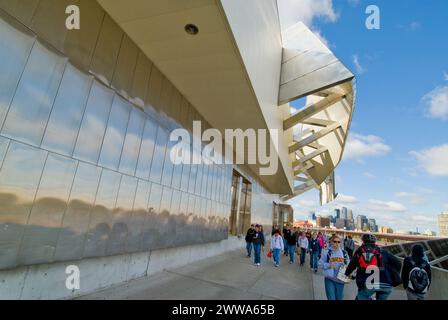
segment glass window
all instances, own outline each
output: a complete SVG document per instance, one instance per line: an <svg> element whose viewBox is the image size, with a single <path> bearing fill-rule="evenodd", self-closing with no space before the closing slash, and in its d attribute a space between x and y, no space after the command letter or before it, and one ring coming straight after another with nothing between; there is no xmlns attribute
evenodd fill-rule
<svg viewBox="0 0 448 320"><path fill-rule="evenodd" d="M71 156L73 152L74 147L81 123L82 117L86 106L87 100L92 83L92 77L88 76L81 72L68 63L65 71L50 117L43 139L42 147L59 153Z"/></svg>
<svg viewBox="0 0 448 320"><path fill-rule="evenodd" d="M207 189L207 182L209 169L209 165L205 164L203 166L203 171L201 185L201 195L202 197L206 197Z"/></svg>
<svg viewBox="0 0 448 320"><path fill-rule="evenodd" d="M202 164L201 164L196 167L198 167L196 183L195 188L195 193L196 195L200 195L201 191L201 186L203 174L203 169L204 165Z"/></svg>
<svg viewBox="0 0 448 320"><path fill-rule="evenodd" d="M47 152L12 141L5 158L0 175L0 263L0 269L7 268L11 268L17 266L17 261L18 251L24 230L34 199L47 155Z"/></svg>
<svg viewBox="0 0 448 320"><path fill-rule="evenodd" d="M154 153L151 169L150 179L154 182L159 183L161 182L163 166L164 163L166 146L168 141L168 135L167 131L163 128L159 127L157 134L156 144L155 148Z"/></svg>
<svg viewBox="0 0 448 320"><path fill-rule="evenodd" d="M127 174L131 175L135 175L137 163L139 156L142 141L142 137L145 124L145 116L142 111L134 107L133 107L127 128L126 136L121 158L120 165L120 171Z"/></svg>
<svg viewBox="0 0 448 320"><path fill-rule="evenodd" d="M82 160L96 164L99 158L99 154L103 140L107 123L109 116L114 95L112 91L95 81L91 90L86 109L82 122L80 130L75 147L74 153L74 157Z"/></svg>
<svg viewBox="0 0 448 320"><path fill-rule="evenodd" d="M101 168L87 163L79 162L69 199L67 208L63 220L61 228L54 258L55 261L77 260L82 258L84 249L84 242L86 233L88 229L91 209L95 200L101 174Z"/></svg>
<svg viewBox="0 0 448 320"><path fill-rule="evenodd" d="M37 41L33 48L18 86L9 111L6 117L2 133L7 136L36 146L40 146L54 100L61 80L65 65L67 60L50 50Z"/></svg>
<svg viewBox="0 0 448 320"><path fill-rule="evenodd" d="M16 29L8 20L4 20L0 15L0 101L0 126L2 125L5 118L20 78L35 40L34 36L27 32L25 32L23 27L18 27L23 30Z"/></svg>
<svg viewBox="0 0 448 320"><path fill-rule="evenodd" d="M19 264L35 264L52 262L60 229L67 204L77 165L77 161L68 158L50 153L46 162L42 177L28 222L23 237L19 259Z"/></svg>
<svg viewBox="0 0 448 320"><path fill-rule="evenodd" d="M148 117L145 122L145 127L143 132L143 136L140 151L139 158L137 164L136 176L143 179L149 179L150 171L155 147L155 143L157 132L157 124Z"/></svg>
<svg viewBox="0 0 448 320"><path fill-rule="evenodd" d="M113 102L104 139L101 150L99 161L99 165L116 171L119 165L123 147L126 131L131 111L131 107L129 103L117 95L116 95Z"/></svg>
<svg viewBox="0 0 448 320"><path fill-rule="evenodd" d="M112 83L112 87L125 97L128 99L131 88L136 64L139 51L137 46L133 42L127 35L124 35L119 54L118 59L113 77Z"/></svg>

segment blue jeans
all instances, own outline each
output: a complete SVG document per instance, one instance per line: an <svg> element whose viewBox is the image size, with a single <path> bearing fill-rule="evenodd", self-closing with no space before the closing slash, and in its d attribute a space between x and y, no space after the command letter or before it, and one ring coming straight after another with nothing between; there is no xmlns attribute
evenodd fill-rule
<svg viewBox="0 0 448 320"><path fill-rule="evenodd" d="M311 252L310 255L310 267L315 270L319 269L318 268L318 258L319 252L317 251L315 252Z"/></svg>
<svg viewBox="0 0 448 320"><path fill-rule="evenodd" d="M344 296L344 284L336 282L330 279L326 278L325 279L325 287L326 295L328 300L343 300Z"/></svg>
<svg viewBox="0 0 448 320"><path fill-rule="evenodd" d="M275 264L280 265L280 259L281 253L281 249L273 249L273 257Z"/></svg>
<svg viewBox="0 0 448 320"><path fill-rule="evenodd" d="M302 265L305 263L306 255L306 251L308 251L304 248L301 248L300 263L300 265Z"/></svg>
<svg viewBox="0 0 448 320"><path fill-rule="evenodd" d="M379 290L363 288L365 289L359 289L358 294L356 298L358 300L371 300L371 298L375 293L376 295L376 300L387 300L392 292L392 287L390 286L380 286Z"/></svg>
<svg viewBox="0 0 448 320"><path fill-rule="evenodd" d="M254 263L261 263L261 250L262 246L261 243L255 243L257 244L253 244L254 250Z"/></svg>
<svg viewBox="0 0 448 320"><path fill-rule="evenodd" d="M288 245L288 251L291 263L292 262L294 262L295 256L295 251L296 245Z"/></svg>
<svg viewBox="0 0 448 320"><path fill-rule="evenodd" d="M288 253L287 246L288 248L287 240L285 239L283 239L284 245L284 254L287 255Z"/></svg>
<svg viewBox="0 0 448 320"><path fill-rule="evenodd" d="M251 257L252 249L252 242L246 242L246 246L248 257Z"/></svg>

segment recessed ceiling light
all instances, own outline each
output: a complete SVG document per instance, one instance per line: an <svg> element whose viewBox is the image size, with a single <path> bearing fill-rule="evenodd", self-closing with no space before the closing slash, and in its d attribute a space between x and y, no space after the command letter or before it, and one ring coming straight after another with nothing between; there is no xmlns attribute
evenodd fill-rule
<svg viewBox="0 0 448 320"><path fill-rule="evenodd" d="M193 35L197 35L199 33L199 29L196 25L192 24L188 24L185 26L185 30L188 34Z"/></svg>

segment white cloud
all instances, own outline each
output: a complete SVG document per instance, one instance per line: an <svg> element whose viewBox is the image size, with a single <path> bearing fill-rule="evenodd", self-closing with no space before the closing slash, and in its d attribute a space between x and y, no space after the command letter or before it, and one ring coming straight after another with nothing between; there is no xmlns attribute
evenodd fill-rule
<svg viewBox="0 0 448 320"><path fill-rule="evenodd" d="M352 159L359 160L366 157L383 156L387 154L392 150L390 146L386 145L380 137L372 135L362 135L355 133L350 133L346 146L344 155L344 159L347 160Z"/></svg>
<svg viewBox="0 0 448 320"><path fill-rule="evenodd" d="M411 218L413 221L420 222L428 222L433 223L437 222L437 219L434 217L432 217L421 214L422 215L415 215L411 216Z"/></svg>
<svg viewBox="0 0 448 320"><path fill-rule="evenodd" d="M446 72L444 72L444 80L447 81L448 81L448 73Z"/></svg>
<svg viewBox="0 0 448 320"><path fill-rule="evenodd" d="M338 203L345 204L351 204L356 203L359 201L355 198L357 197L347 195L339 194L336 199L337 204Z"/></svg>
<svg viewBox="0 0 448 320"><path fill-rule="evenodd" d="M444 120L448 120L448 85L443 87L439 87L430 92L423 97L423 100L426 106L426 112L428 117L438 119Z"/></svg>
<svg viewBox="0 0 448 320"><path fill-rule="evenodd" d="M355 54L355 55L352 56L353 63L355 67L358 74L363 74L367 71L365 69L361 64L359 58L359 56Z"/></svg>
<svg viewBox="0 0 448 320"><path fill-rule="evenodd" d="M421 167L428 173L432 176L448 176L448 144L444 144L446 145L436 146L432 148L419 151L414 151L410 152L416 159Z"/></svg>
<svg viewBox="0 0 448 320"><path fill-rule="evenodd" d="M309 26L312 26L312 23L315 18L322 18L333 23L337 20L338 16L334 10L333 5L333 1L331 0L278 0L279 11L282 28L284 30L300 21Z"/></svg>
<svg viewBox="0 0 448 320"><path fill-rule="evenodd" d="M372 180L377 178L375 175L369 172L364 172L363 175L369 179L370 179Z"/></svg>
<svg viewBox="0 0 448 320"><path fill-rule="evenodd" d="M329 48L329 43L322 35L320 31L313 26L313 21L316 19L323 19L328 22L337 22L338 16L333 7L333 0L278 0L278 5L281 25L281 29L285 30L290 27L299 22L302 22L310 28L320 39Z"/></svg>
<svg viewBox="0 0 448 320"><path fill-rule="evenodd" d="M417 194L416 193L400 192L395 194L396 197L403 198L407 200L413 204L421 204L425 202L425 199Z"/></svg>
<svg viewBox="0 0 448 320"><path fill-rule="evenodd" d="M406 211L406 208L401 204L396 202L390 201L389 202L372 199L370 201L369 199L368 209L375 211L396 212L402 212Z"/></svg>

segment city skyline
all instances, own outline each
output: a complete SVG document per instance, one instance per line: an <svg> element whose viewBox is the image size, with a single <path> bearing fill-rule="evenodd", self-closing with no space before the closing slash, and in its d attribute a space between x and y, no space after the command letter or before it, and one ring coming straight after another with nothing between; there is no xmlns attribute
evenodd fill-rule
<svg viewBox="0 0 448 320"><path fill-rule="evenodd" d="M381 30L368 30L365 26L367 1L343 1L317 0L312 6L303 1L296 12L280 12L285 24L292 23L295 17L307 23L348 67L356 71L357 81L357 100L353 123L342 162L335 173L337 198L335 202L321 207L318 201L319 191L313 190L290 202L299 218L304 218L309 211L328 215L338 206L351 206L354 211L376 217L379 225L389 226L395 230L424 230L429 229L438 232L437 216L448 209L448 201L444 192L448 185L448 62L446 58L448 42L441 40L448 25L448 2L439 0L433 1L430 8L422 12L419 1L374 1L380 10ZM292 107L301 108L299 101Z"/></svg>

